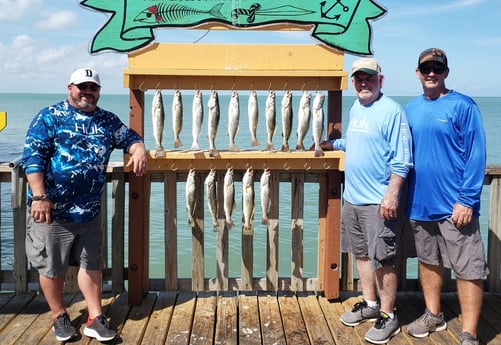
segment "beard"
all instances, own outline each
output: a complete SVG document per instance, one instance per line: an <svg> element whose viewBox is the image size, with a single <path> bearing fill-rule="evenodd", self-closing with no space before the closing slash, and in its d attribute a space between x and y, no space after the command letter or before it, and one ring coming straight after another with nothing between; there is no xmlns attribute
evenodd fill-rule
<svg viewBox="0 0 501 345"><path fill-rule="evenodd" d="M85 95L82 97L73 97L73 102L77 105L80 110L85 111L90 111L94 110L97 105L99 97L89 96L90 95ZM86 100L83 100L84 96Z"/></svg>

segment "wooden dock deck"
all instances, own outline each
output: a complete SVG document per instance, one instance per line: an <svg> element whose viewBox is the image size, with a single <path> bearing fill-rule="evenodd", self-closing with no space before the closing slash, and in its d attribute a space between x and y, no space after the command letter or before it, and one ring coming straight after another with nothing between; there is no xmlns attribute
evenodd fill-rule
<svg viewBox="0 0 501 345"><path fill-rule="evenodd" d="M118 330L119 336L110 344L250 344L291 344L295 345L318 344L365 344L364 335L371 324L362 324L356 327L345 327L339 320L340 315L358 301L358 292L342 292L340 298L332 301L310 292L291 293L285 292L205 292L176 292L162 291L147 293L140 306L130 306L127 301L127 293L115 294L107 293L103 295L103 305L110 322ZM55 344L55 338L51 329L52 325L47 305L43 296L36 293L17 294L0 293L0 343L4 345L11 344ZM390 340L389 344L457 344L460 331L460 313L456 293L442 293L442 303L448 326L446 331L434 333L423 339L412 338L406 333L407 325L423 312L423 297L421 292L398 292L397 308L402 331ZM497 293L485 293L479 329L480 344L501 344L501 295ZM72 321L82 335L83 323L87 316L84 302L80 293L67 293L65 296ZM100 344L85 336L79 336L70 344Z"/></svg>

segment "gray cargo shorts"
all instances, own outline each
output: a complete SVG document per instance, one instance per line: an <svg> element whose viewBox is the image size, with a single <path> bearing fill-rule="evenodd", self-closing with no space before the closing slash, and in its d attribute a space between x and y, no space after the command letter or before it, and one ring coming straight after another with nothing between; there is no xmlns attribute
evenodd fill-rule
<svg viewBox="0 0 501 345"><path fill-rule="evenodd" d="M354 205L345 201L343 205L341 218L341 248L343 252L351 253L357 258L369 258L371 261L371 269L377 269L384 267L382 266L394 265L396 250L396 219L392 220L381 219L379 213L380 205Z"/></svg>
<svg viewBox="0 0 501 345"><path fill-rule="evenodd" d="M418 259L425 264L436 265L442 265L447 268L452 269L458 278L466 280L477 280L482 279L489 273L485 256L484 246L480 234L479 217L473 217L472 222L458 229L455 226L450 218L438 221L420 221L410 220L414 234Z"/></svg>
<svg viewBox="0 0 501 345"><path fill-rule="evenodd" d="M97 271L101 269L101 253L102 231L99 217L87 223L75 223L62 220L55 220L50 224L35 222L28 211L26 225L26 254L32 265L43 276L50 278L64 277L69 265L74 266L93 271Z"/></svg>

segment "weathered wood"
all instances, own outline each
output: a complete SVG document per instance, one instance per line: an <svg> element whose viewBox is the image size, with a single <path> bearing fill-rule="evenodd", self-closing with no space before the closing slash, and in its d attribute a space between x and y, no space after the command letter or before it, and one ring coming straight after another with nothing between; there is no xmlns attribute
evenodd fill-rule
<svg viewBox="0 0 501 345"><path fill-rule="evenodd" d="M267 243L266 252L267 256L266 261L266 290L275 291L279 289L278 283L279 279L278 275L279 249L279 210L280 200L279 196L280 191L279 187L278 172L271 171L269 179L270 195L272 199L269 213L269 217L267 227Z"/></svg>
<svg viewBox="0 0 501 345"><path fill-rule="evenodd" d="M325 319L318 317L323 314L316 296L310 292L299 292L298 295L301 298L298 298L299 303L310 342L313 344L328 344L332 338L329 328Z"/></svg>
<svg viewBox="0 0 501 345"><path fill-rule="evenodd" d="M176 301L177 293L169 291L170 292L159 292L156 301L149 319L147 327L143 338L141 344L148 345L164 345L168 329L169 329Z"/></svg>
<svg viewBox="0 0 501 345"><path fill-rule="evenodd" d="M167 290L176 290L177 288L178 269L177 242L177 223L178 219L177 214L177 178L175 172L166 172L164 176L164 225L165 247L165 286Z"/></svg>
<svg viewBox="0 0 501 345"><path fill-rule="evenodd" d="M112 290L115 293L120 293L124 291L125 287L125 278L123 269L125 265L125 254L123 249L125 244L125 199L126 195L125 190L125 177L121 166L111 166L112 191L111 208L112 212L111 227L111 247Z"/></svg>
<svg viewBox="0 0 501 345"><path fill-rule="evenodd" d="M224 176L220 173L216 173L217 192L218 206L218 217L218 223L219 229L217 233L216 256L216 275L218 287L218 290L228 290L229 262L229 246L228 239L229 235L228 233L229 229L225 221L224 208L221 206L224 205Z"/></svg>
<svg viewBox="0 0 501 345"><path fill-rule="evenodd" d="M291 223L292 221L291 230L292 234L291 239L291 283L293 291L303 291L303 286L302 282L303 274L303 252L304 248L303 244L304 228L304 175L300 174L293 174L291 184L292 189L291 212Z"/></svg>
<svg viewBox="0 0 501 345"><path fill-rule="evenodd" d="M260 345L262 344L260 323L259 320L258 306L258 301L256 291L251 292L241 292L239 295L238 308L239 306L239 320L238 324L239 328L238 332L239 334L239 343L249 345Z"/></svg>
<svg viewBox="0 0 501 345"><path fill-rule="evenodd" d="M283 292L285 293L279 293L278 299L282 320L285 336L286 344L306 344L310 343L308 335L308 331L302 313L297 297L291 293Z"/></svg>
<svg viewBox="0 0 501 345"><path fill-rule="evenodd" d="M286 340L282 320L276 294L265 293L258 292L258 303L262 334L262 339L263 345L286 345Z"/></svg>
<svg viewBox="0 0 501 345"><path fill-rule="evenodd" d="M501 292L501 267L500 263L501 253L501 177L498 176L492 179L490 194L490 209L488 227L489 225L488 238L487 255L490 269L490 273L487 278L487 287L489 291Z"/></svg>
<svg viewBox="0 0 501 345"><path fill-rule="evenodd" d="M215 292L200 292L197 298L197 301L192 330L190 336L190 345L202 345L206 344L208 345L212 344L215 332L216 316L217 296Z"/></svg>
<svg viewBox="0 0 501 345"><path fill-rule="evenodd" d="M217 344L221 344L234 345L238 344L238 324L236 294L235 292L224 291L219 294L217 304L217 319L214 342Z"/></svg>
<svg viewBox="0 0 501 345"><path fill-rule="evenodd" d="M205 263L204 254L204 210L203 206L205 205L204 200L204 193L202 192L196 194L195 219L195 225L192 229L192 291L204 291L204 261ZM205 191L204 182L206 174L199 173L195 175L195 190L200 191ZM177 249L172 255L176 258L177 256Z"/></svg>
<svg viewBox="0 0 501 345"><path fill-rule="evenodd" d="M145 333L148 323L148 319L149 315L151 315L157 296L155 293L148 293L143 299L141 304L137 306L132 307L127 318L127 320L121 330L120 337L124 344L139 344Z"/></svg>
<svg viewBox="0 0 501 345"><path fill-rule="evenodd" d="M192 327L194 311L195 311L196 293L192 292L181 292L178 296L174 310L174 311L166 339L165 344L188 344L190 339L190 331Z"/></svg>

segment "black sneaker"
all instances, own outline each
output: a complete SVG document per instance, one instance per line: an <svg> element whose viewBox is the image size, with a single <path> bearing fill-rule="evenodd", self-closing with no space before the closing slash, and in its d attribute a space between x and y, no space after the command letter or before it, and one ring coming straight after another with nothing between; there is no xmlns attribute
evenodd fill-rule
<svg viewBox="0 0 501 345"><path fill-rule="evenodd" d="M100 342L112 340L116 335L116 331L112 329L104 315L101 315L92 320L90 324L88 322L83 332L87 337L95 338Z"/></svg>
<svg viewBox="0 0 501 345"><path fill-rule="evenodd" d="M63 342L68 340L77 335L76 330L71 324L69 317L67 313L61 313L56 319L53 323L53 330L55 334L57 341Z"/></svg>

